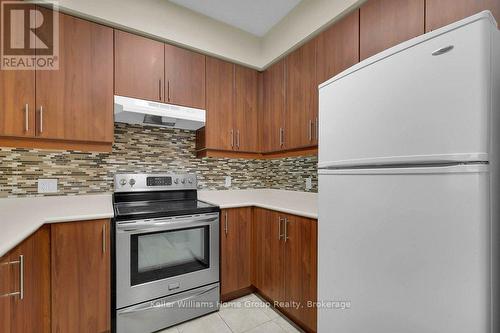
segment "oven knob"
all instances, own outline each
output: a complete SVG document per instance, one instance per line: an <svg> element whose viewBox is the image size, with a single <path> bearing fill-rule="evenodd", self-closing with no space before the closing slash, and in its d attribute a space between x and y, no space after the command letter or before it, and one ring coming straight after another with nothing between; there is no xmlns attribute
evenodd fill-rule
<svg viewBox="0 0 500 333"><path fill-rule="evenodd" d="M136 182L135 179L130 179L129 182L130 185L133 186L134 186Z"/></svg>
<svg viewBox="0 0 500 333"><path fill-rule="evenodd" d="M184 184L185 184L186 180L185 178L182 178L181 183Z"/></svg>
<svg viewBox="0 0 500 333"><path fill-rule="evenodd" d="M122 178L119 182L121 186L125 186L127 183L126 179Z"/></svg>
<svg viewBox="0 0 500 333"><path fill-rule="evenodd" d="M174 181L175 184L178 184L179 183L179 179L177 177Z"/></svg>
<svg viewBox="0 0 500 333"><path fill-rule="evenodd" d="M193 182L193 181L190 177L188 180L189 185L190 184L194 183Z"/></svg>

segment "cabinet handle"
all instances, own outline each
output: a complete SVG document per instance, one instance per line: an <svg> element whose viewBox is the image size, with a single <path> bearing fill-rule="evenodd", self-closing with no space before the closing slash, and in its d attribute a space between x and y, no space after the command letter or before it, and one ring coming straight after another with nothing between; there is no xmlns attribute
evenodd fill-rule
<svg viewBox="0 0 500 333"><path fill-rule="evenodd" d="M168 79L167 82L167 100L170 101L170 84Z"/></svg>
<svg viewBox="0 0 500 333"><path fill-rule="evenodd" d="M317 116L316 118L316 127L315 125L316 133L316 140L319 141L319 121Z"/></svg>
<svg viewBox="0 0 500 333"><path fill-rule="evenodd" d="M162 98L162 81L163 80L159 79L159 99L161 102Z"/></svg>
<svg viewBox="0 0 500 333"><path fill-rule="evenodd" d="M312 141L312 137L313 125L313 121L311 120L309 120L309 141Z"/></svg>
<svg viewBox="0 0 500 333"><path fill-rule="evenodd" d="M106 252L106 223L104 223L102 227L102 251L104 255Z"/></svg>
<svg viewBox="0 0 500 333"><path fill-rule="evenodd" d="M284 220L284 240L286 243L289 238L288 237L288 222L289 224L288 218L285 217Z"/></svg>
<svg viewBox="0 0 500 333"><path fill-rule="evenodd" d="M433 56L438 56L446 53L449 52L454 49L454 45L448 45L450 46L443 47L437 50L432 53Z"/></svg>
<svg viewBox="0 0 500 333"><path fill-rule="evenodd" d="M24 299L24 255L19 255L19 260L7 262L1 265L8 265L19 264L19 291L0 295L0 297L20 296L19 297L19 299L22 300Z"/></svg>
<svg viewBox="0 0 500 333"><path fill-rule="evenodd" d="M228 219L227 210L225 213L225 224L224 228L225 234L227 237L228 231Z"/></svg>
<svg viewBox="0 0 500 333"><path fill-rule="evenodd" d="M231 148L234 148L234 131L232 128L230 132L231 138Z"/></svg>
<svg viewBox="0 0 500 333"><path fill-rule="evenodd" d="M280 127L280 133L279 131L280 137L280 145L281 147L284 146L284 129Z"/></svg>
<svg viewBox="0 0 500 333"><path fill-rule="evenodd" d="M25 110L24 108L25 116L25 132L28 132L29 130L29 104L25 104Z"/></svg>
<svg viewBox="0 0 500 333"><path fill-rule="evenodd" d="M40 106L40 124L39 128L40 134L43 133L43 106Z"/></svg>
<svg viewBox="0 0 500 333"><path fill-rule="evenodd" d="M237 130L236 142L236 146L239 150L240 146L240 132L241 131Z"/></svg>
<svg viewBox="0 0 500 333"><path fill-rule="evenodd" d="M279 224L278 235L278 240L282 240L281 239L283 236L282 231L281 233L282 227L282 223L284 220L280 215L279 218L279 222L278 220Z"/></svg>

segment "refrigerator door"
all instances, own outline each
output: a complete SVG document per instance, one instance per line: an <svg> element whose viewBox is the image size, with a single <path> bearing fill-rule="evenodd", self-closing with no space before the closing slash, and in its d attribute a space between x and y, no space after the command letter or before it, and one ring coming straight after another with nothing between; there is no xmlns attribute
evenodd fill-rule
<svg viewBox="0 0 500 333"><path fill-rule="evenodd" d="M319 272L318 299L321 305L318 311L318 332L381 333L393 332L408 333L490 333L490 222L488 165L425 168L321 171L319 178L319 251L318 264Z"/></svg>
<svg viewBox="0 0 500 333"><path fill-rule="evenodd" d="M368 59L331 80L320 88L320 110L319 167L430 162L461 161L488 161L488 119L490 111L490 35L492 24L487 14L480 14L476 20L461 26L456 24L416 38Z"/></svg>

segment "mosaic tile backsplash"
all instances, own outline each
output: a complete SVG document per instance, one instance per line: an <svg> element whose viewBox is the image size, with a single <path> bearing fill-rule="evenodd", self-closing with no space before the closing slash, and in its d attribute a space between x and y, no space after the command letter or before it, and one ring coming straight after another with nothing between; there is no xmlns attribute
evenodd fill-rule
<svg viewBox="0 0 500 333"><path fill-rule="evenodd" d="M89 153L70 151L51 151L31 149L0 148L0 197L27 196L37 195L37 179L42 178L58 178L58 194L89 194L113 191L113 175L122 172L191 172L197 173L200 189L225 189L224 184L225 176L232 176L232 185L229 189L267 188L305 191L305 179L311 176L313 185L312 191L317 192L317 157L303 157L268 160L254 160L219 158L195 158L195 133L190 131L121 124L115 124L115 142L111 153Z"/></svg>

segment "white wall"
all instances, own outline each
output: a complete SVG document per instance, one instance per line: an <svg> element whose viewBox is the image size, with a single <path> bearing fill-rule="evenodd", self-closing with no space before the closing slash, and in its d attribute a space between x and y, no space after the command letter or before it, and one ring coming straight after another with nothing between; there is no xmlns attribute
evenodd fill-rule
<svg viewBox="0 0 500 333"><path fill-rule="evenodd" d="M137 32L205 53L258 69L263 69L278 58L309 38L330 23L364 0L304 0L262 38L253 35L244 31L191 11L166 0L59 0L61 10L127 30Z"/></svg>

